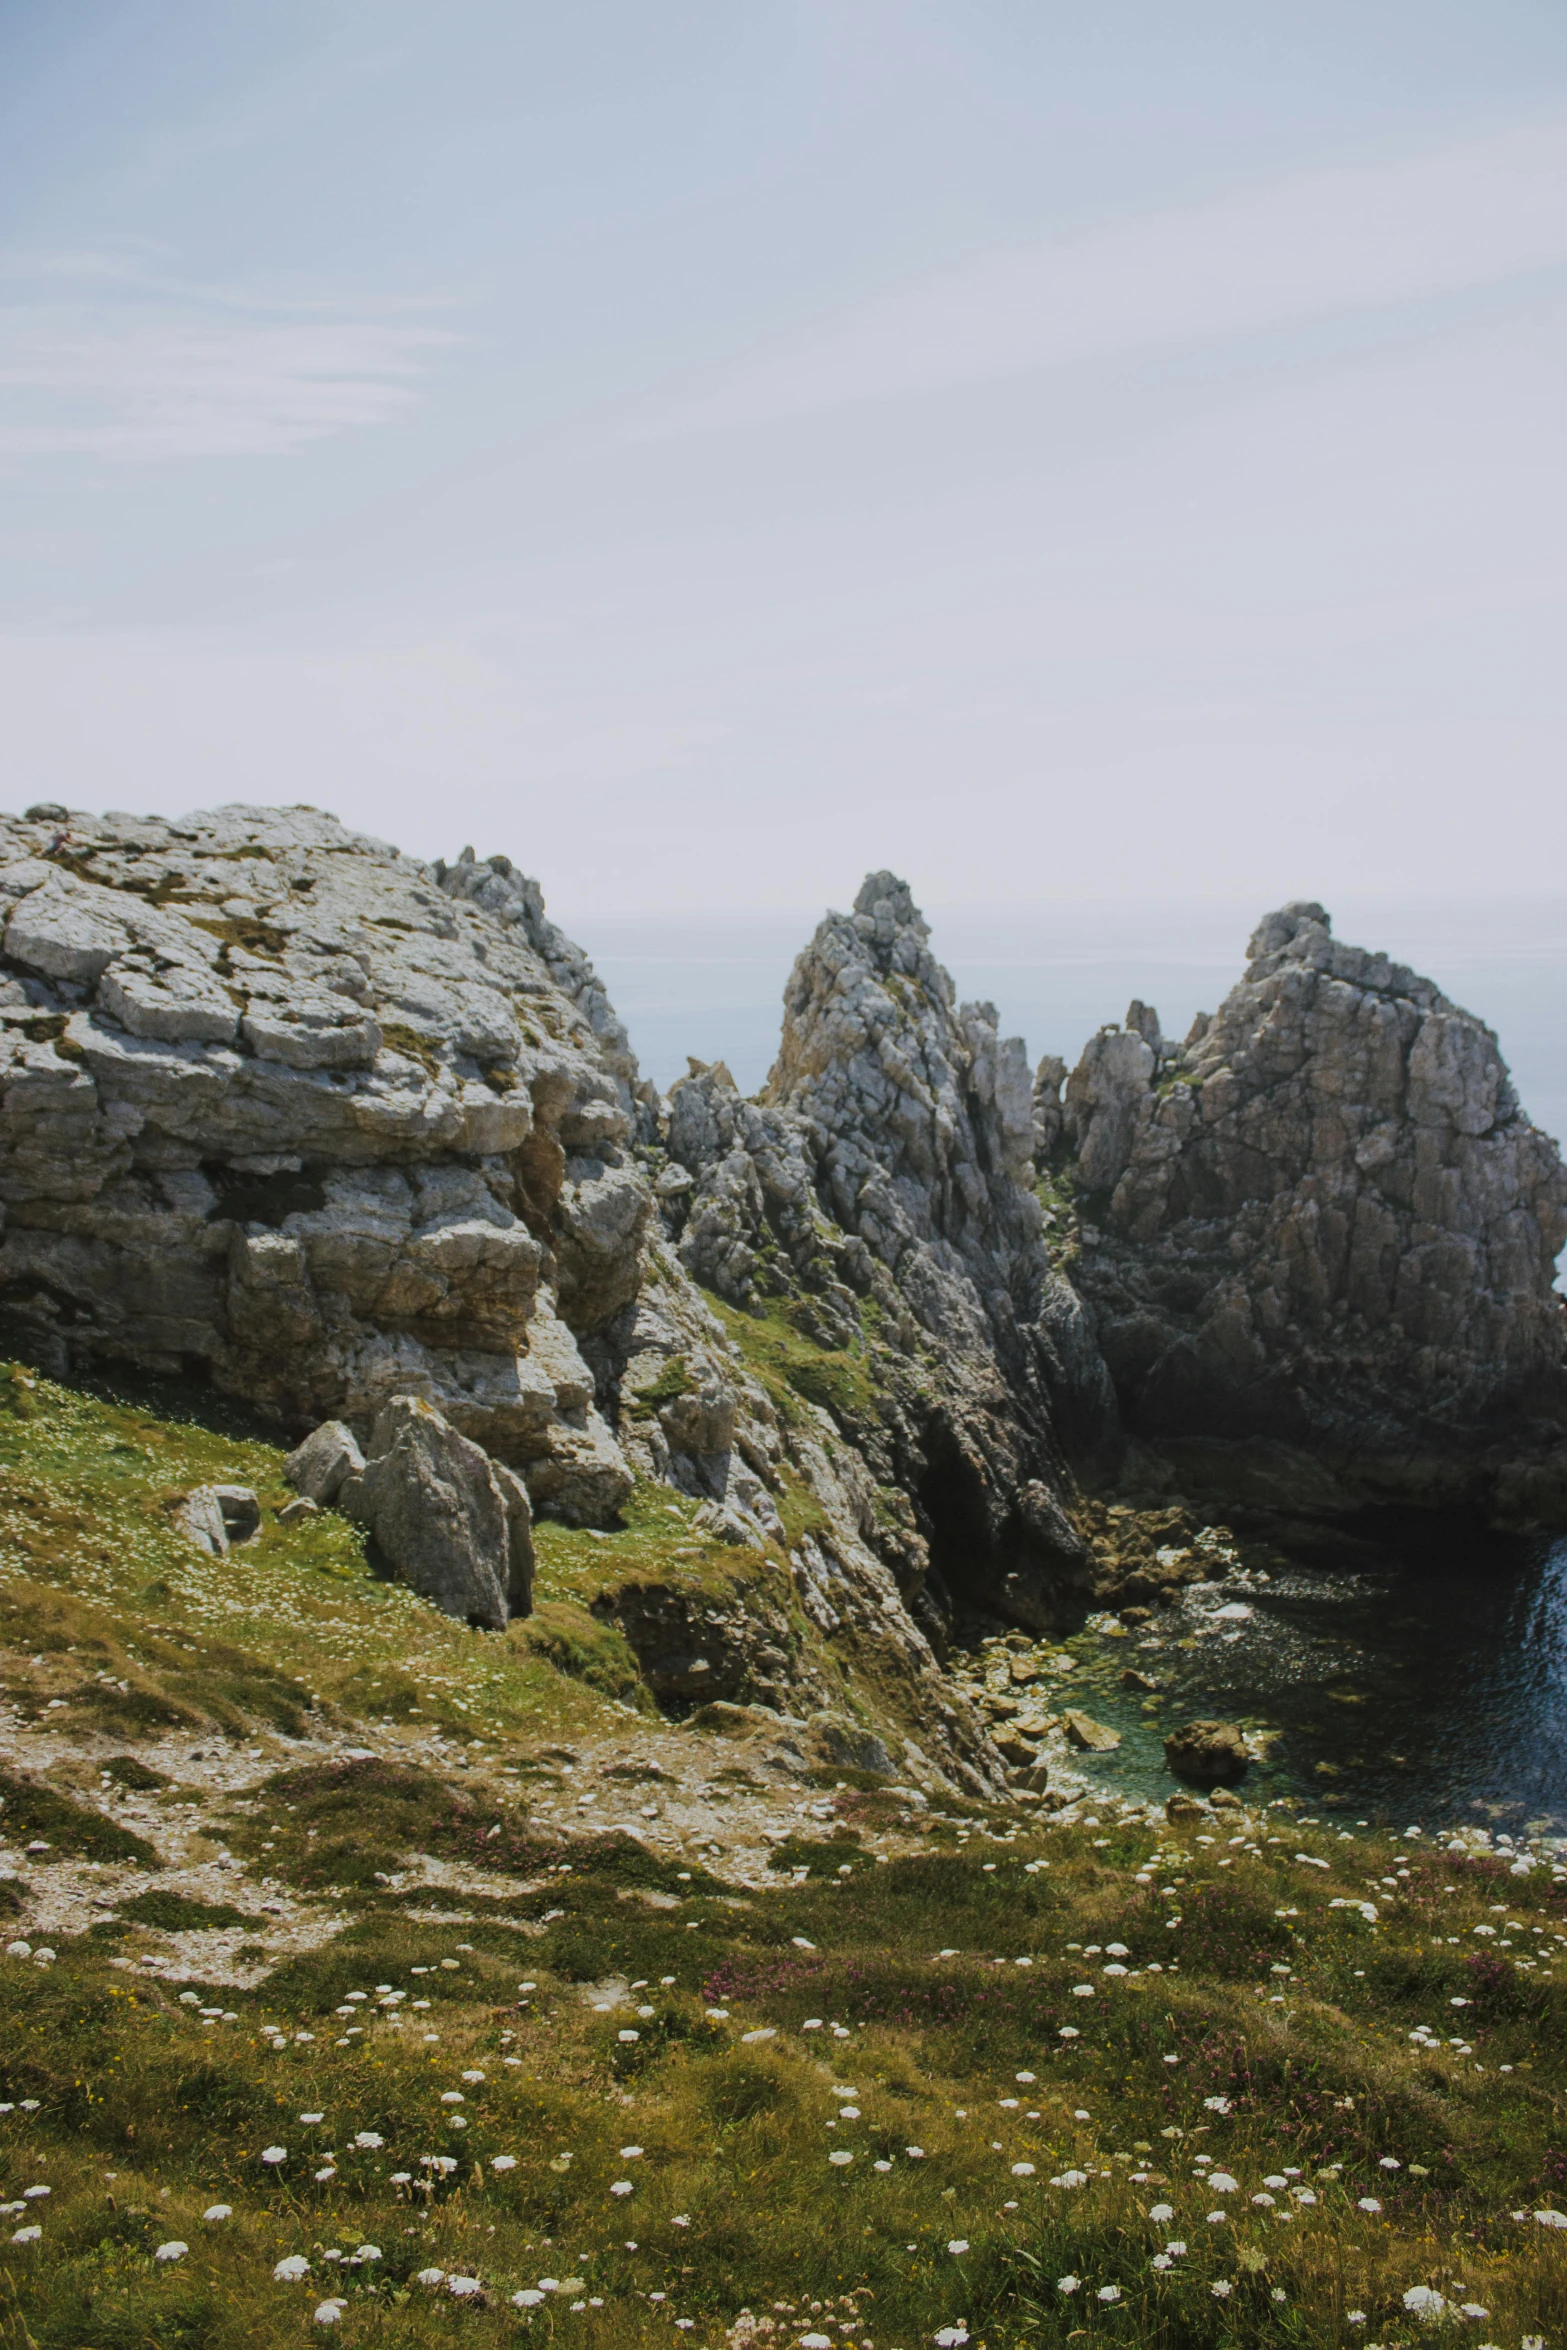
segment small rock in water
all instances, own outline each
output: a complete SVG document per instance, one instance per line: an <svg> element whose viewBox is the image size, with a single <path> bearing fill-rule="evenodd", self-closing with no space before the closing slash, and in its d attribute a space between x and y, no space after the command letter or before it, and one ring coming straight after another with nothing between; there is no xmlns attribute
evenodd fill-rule
<svg viewBox="0 0 1567 2350"><path fill-rule="evenodd" d="M1162 1687L1158 1681L1135 1668L1128 1667L1123 1670L1121 1677L1122 1686L1134 1690L1156 1694Z"/></svg>
<svg viewBox="0 0 1567 2350"><path fill-rule="evenodd" d="M1172 1824L1208 1817L1207 1806L1198 1798L1183 1790L1179 1790L1167 1799L1165 1806L1166 1817Z"/></svg>
<svg viewBox="0 0 1567 2350"><path fill-rule="evenodd" d="M1165 1740L1165 1762L1173 1774L1207 1785L1237 1780L1243 1776L1252 1758L1243 1732L1238 1725L1213 1719L1196 1720L1171 1733Z"/></svg>
<svg viewBox="0 0 1567 2350"><path fill-rule="evenodd" d="M1072 1744L1080 1749L1092 1752L1108 1752L1117 1749L1121 1742L1120 1733L1078 1711L1069 1711L1063 1717L1066 1733Z"/></svg>

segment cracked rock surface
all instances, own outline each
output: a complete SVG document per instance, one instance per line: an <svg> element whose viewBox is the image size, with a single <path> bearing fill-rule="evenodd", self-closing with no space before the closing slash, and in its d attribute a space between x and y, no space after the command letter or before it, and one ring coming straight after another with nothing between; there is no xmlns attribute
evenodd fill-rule
<svg viewBox="0 0 1567 2350"><path fill-rule="evenodd" d="M1081 1300L1051 1268L1032 1182L1033 1088L1021 1041L999 1038L993 1006L959 1005L905 884L883 872L866 880L849 915L827 916L788 981L780 1057L759 1100L743 1100L723 1066L698 1067L671 1092L659 1205L682 1262L699 1281L753 1314L773 1311L818 1343L864 1359L875 1403L840 1394L832 1408L878 1485L905 1498L902 1512L886 1513L877 1542L901 1588L939 1643L960 1604L982 1604L1044 1626L1086 1574L1086 1552L1071 1519L1071 1453L1114 1452L1116 1406Z"/></svg>

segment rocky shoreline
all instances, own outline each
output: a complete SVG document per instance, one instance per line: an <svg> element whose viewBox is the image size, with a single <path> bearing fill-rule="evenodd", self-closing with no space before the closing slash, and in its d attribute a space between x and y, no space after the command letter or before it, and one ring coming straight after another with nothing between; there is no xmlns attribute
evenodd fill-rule
<svg viewBox="0 0 1567 2350"><path fill-rule="evenodd" d="M1515 1100L1494 1036L1425 979L1337 941L1320 906L1292 905L1259 926L1239 985L1175 1047L1144 1004L1090 1041L1076 1069L1028 1062L987 1005L959 1004L905 885L883 872L819 927L788 982L778 1063L754 1102L712 1066L655 1095L587 959L545 919L541 889L502 857L427 866L309 809L221 808L174 822L39 808L0 822L0 1307L7 1346L55 1377L123 1364L212 1383L296 1438L330 1421L366 1456L330 1498L368 1528L379 1557L451 1613L496 1627L531 1605L531 1519L612 1531L634 1493L662 1488L733 1571L694 1597L674 1572L623 1582L594 1602L668 1712L711 1699L839 1723L973 1793L1024 1792L1038 1761L1009 1755L946 1661L988 1627L1047 1638L1097 1610L1156 1610L1234 1533L1330 1540L1379 1507L1464 1508L1501 1527L1567 1525L1567 1339L1553 1263L1567 1233L1567 1169Z"/></svg>

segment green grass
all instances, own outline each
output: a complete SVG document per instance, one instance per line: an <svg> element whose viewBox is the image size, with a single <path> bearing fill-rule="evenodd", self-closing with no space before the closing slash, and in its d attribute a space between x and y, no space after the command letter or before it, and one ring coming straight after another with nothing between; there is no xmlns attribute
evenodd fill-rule
<svg viewBox="0 0 1567 2350"><path fill-rule="evenodd" d="M37 1863L68 1856L100 1861L118 1861L148 1864L156 1862L153 1848L142 1838L40 1782L0 1768L0 1828L10 1843L27 1843L30 1858ZM33 1850L35 1841L47 1849Z"/></svg>
<svg viewBox="0 0 1567 2350"><path fill-rule="evenodd" d="M608 1539L542 1527L541 1622L477 1635L369 1575L356 1532L332 1517L278 1529L279 1453L256 1432L39 1383L0 1417L0 1670L44 1760L5 1777L0 1827L27 1876L0 1879L7 1934L34 1954L0 1957L0 2156L2 2350L273 2350L334 2336L313 2312L340 2294L339 2339L358 2346L699 2343L706 2350L793 2350L807 2330L865 2350L915 2350L956 2325L989 2350L1310 2350L1567 2336L1567 2246L1532 2215L1567 2201L1567 1871L1512 1877L1499 1857L1303 1823L1282 1806L1168 1827L1120 1817L1061 1827L953 1802L937 1817L862 1774L831 1772L832 1817L799 1819L763 1883L742 1885L620 1830L577 1840L529 1808L569 1738L658 1731L592 1603L640 1576L687 1577L695 1594L773 1569L701 1542L688 1503L642 1490ZM256 1912L155 1885L77 1935L38 1924L63 1863L148 1865L174 1815L231 1853L238 1901L270 1882L314 1928L213 1985L146 1979L158 1935L250 1924ZM144 1764L111 1701L126 1692L232 1758L285 1701L305 1728L407 1721L447 1732L446 1760L261 1759L190 1815L182 1733ZM259 1540L220 1562L190 1550L169 1522L168 1495L221 1474L254 1484L270 1510ZM697 1722L660 1748L708 1783L746 1782L745 1753ZM1489 2312L1433 2330L1404 2307L1419 2287ZM485 1890L401 1881L422 1854ZM422 2270L480 2280L461 2301ZM309 2278L274 2282L276 2263L299 2255ZM106 1815L134 1801L138 1834Z"/></svg>
<svg viewBox="0 0 1567 2350"><path fill-rule="evenodd" d="M460 2322L465 2340L661 2340L687 2315L691 2340L718 2345L746 2303L791 2342L833 2303L835 2337L904 2349L961 2320L986 2344L1304 2345L1417 2339L1402 2296L1420 2284L1490 2311L1468 2338L1508 2343L1567 2324L1567 2259L1531 2213L1561 2201L1562 1993L1472 1936L1498 1895L1532 1944L1562 1931L1563 1886L1517 1887L1493 1865L1429 1854L1413 1867L1387 1925L1326 1904L1400 1865L1399 1845L1291 1828L1283 1845L1250 1854L1163 1838L1158 1879L1184 1879L1178 1905L1136 1879L1157 1838L1108 1860L1085 1829L910 1857L726 1905L710 1883L681 1886L676 1908L648 1908L610 1871L574 1867L460 1928L372 1904L325 1948L283 1963L257 1990L184 2005L170 1988L118 1978L85 1936L44 1972L11 1961L0 1972L6 2100L39 2107L0 2118L0 2178L10 2199L46 2180L41 2245L9 2248L14 2315L38 2350L295 2342L326 2292L345 2294L344 2339L423 2345ZM428 2266L481 2277L489 2304L461 2310L416 2275ZM1472 2057L1411 2046L1409 2031L1463 2014ZM507 2297L545 2275L586 2281L526 2316ZM604 2014L571 1987L617 1975L644 1987ZM1108 1979L1079 1943L1124 1940L1135 1976ZM336 2280L322 2252L370 2241L383 2257ZM396 2181L430 2153L456 2164L431 2195ZM308 2286L274 2285L273 2265L295 2252L312 2262ZM1150 2261L1172 2238L1190 2248L1162 2273ZM1235 2192L1203 2186L1202 2167L1237 2180ZM174 2239L191 2250L160 2266L155 2246ZM1303 1884L1305 1847L1331 1863Z"/></svg>
<svg viewBox="0 0 1567 2350"><path fill-rule="evenodd" d="M164 1888L154 1888L121 1903L118 1914L121 1919L165 1933L250 1925L255 1922L249 1915L227 1904L214 1904Z"/></svg>
<svg viewBox="0 0 1567 2350"><path fill-rule="evenodd" d="M879 1392L871 1350L864 1341L852 1349L821 1346L798 1326L796 1312L810 1310L775 1300L760 1314L737 1310L712 1292L703 1292L707 1303L767 1390L781 1416L789 1423L799 1423L798 1398L827 1410L845 1431L880 1419Z"/></svg>
<svg viewBox="0 0 1567 2350"><path fill-rule="evenodd" d="M63 1742L110 1738L129 1747L172 1730L239 1738L270 1728L292 1736L334 1721L407 1720L480 1745L546 1728L561 1733L612 1717L637 1691L625 1675L561 1672L528 1621L499 1638L477 1638L402 1587L371 1576L361 1532L331 1511L284 1529L274 1513L291 1495L282 1478L283 1452L220 1400L152 1392L154 1402L178 1406L170 1417L140 1399L67 1389L41 1379L25 1395L25 1412L0 1411L0 1688L28 1719L49 1723ZM171 1505L194 1485L218 1480L253 1485L265 1505L262 1532L227 1560L208 1559L179 1532ZM567 1571L557 1592L549 1576L557 1528L541 1528L541 1633L553 1598L576 1600L578 1578ZM583 1638L606 1655L616 1636L592 1625ZM651 1542L630 1536L639 1567L652 1564ZM125 1785L123 1757L105 1765Z"/></svg>

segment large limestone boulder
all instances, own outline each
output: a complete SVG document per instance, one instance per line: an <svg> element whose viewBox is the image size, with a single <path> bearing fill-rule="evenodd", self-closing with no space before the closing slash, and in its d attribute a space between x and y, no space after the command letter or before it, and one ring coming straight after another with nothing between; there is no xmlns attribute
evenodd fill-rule
<svg viewBox="0 0 1567 2350"><path fill-rule="evenodd" d="M1335 942L1325 910L1302 902L1265 918L1251 941L1247 970L1215 1016L1200 1015L1183 1047L1168 1046L1145 1007L1091 1041L1066 1086L1059 1156L1076 1185L1082 1242L1073 1277L1090 1304L1125 1413L1143 1434L1187 1440L1274 1438L1330 1461L1367 1498L1435 1499L1498 1498L1509 1474L1520 1498L1567 1490L1567 1476L1506 1469L1519 1447L1561 1451L1566 1326L1553 1272L1567 1232L1567 1174L1556 1146L1521 1110L1493 1033L1428 981L1383 956Z"/></svg>
<svg viewBox="0 0 1567 2350"><path fill-rule="evenodd" d="M520 1480L500 1468L420 1397L399 1397L378 1414L363 1467L339 1488L339 1507L367 1529L389 1570L445 1612L479 1628L498 1629L531 1604L532 1549L527 1493Z"/></svg>

